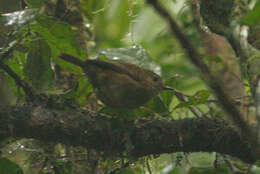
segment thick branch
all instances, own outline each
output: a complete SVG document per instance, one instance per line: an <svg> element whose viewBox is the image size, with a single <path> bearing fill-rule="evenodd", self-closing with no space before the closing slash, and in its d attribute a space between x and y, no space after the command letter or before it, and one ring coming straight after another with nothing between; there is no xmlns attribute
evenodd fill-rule
<svg viewBox="0 0 260 174"><path fill-rule="evenodd" d="M130 156L138 158L146 155L179 152L197 152L201 151L206 152L217 152L237 157L246 162L253 163L256 159L253 151L249 148L248 144L243 141L237 132L223 121L203 118L201 119L161 120L155 119L123 120L119 118L111 118L99 115L88 111L76 110L70 112L66 112L62 110L49 110L40 107L24 106L15 106L11 107L0 107L0 135L1 139L12 136L15 137L32 138L47 142L60 142L66 144L77 146L83 146L87 148L94 149L105 152L105 154L122 155L124 151Z"/></svg>
<svg viewBox="0 0 260 174"><path fill-rule="evenodd" d="M201 56L197 50L192 44L186 36L179 27L175 21L171 16L158 2L158 0L147 0L147 2L151 4L158 13L159 14L169 23L171 31L175 35L186 52L190 60L196 67L200 69L205 80L209 86L215 93L225 111L229 114L230 117L236 125L238 129L240 129L244 138L246 138L255 145L258 143L254 140L256 140L256 136L255 134L250 128L244 120L241 114L236 107L232 104L232 100L226 94L222 87L222 85L218 80L212 73L207 66L202 60Z"/></svg>

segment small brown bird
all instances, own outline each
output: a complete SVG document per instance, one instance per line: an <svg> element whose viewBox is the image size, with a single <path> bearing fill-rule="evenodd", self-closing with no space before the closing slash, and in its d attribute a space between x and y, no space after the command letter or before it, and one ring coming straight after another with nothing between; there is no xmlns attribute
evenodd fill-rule
<svg viewBox="0 0 260 174"><path fill-rule="evenodd" d="M126 63L118 61L87 60L83 61L71 55L67 54L61 54L60 57L64 60L81 67L95 90L97 96L103 103L112 108L124 108L131 109L136 108L144 104L159 93L162 89L170 89L167 87L165 87L160 76L151 71L141 68L133 64Z"/></svg>

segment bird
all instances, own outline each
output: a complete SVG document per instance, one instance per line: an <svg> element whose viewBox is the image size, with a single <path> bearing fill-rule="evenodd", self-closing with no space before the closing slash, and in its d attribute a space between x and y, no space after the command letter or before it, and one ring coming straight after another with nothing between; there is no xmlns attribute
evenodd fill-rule
<svg viewBox="0 0 260 174"><path fill-rule="evenodd" d="M165 89L171 89L165 86L161 77L155 73L149 70L142 68L130 63L126 63L121 61L105 61L96 59L92 59L82 60L70 54L63 53L58 56L62 59L75 65L81 67L92 86L98 99L102 101L106 105L112 108L121 109L134 109L140 107L159 94L159 92Z"/></svg>

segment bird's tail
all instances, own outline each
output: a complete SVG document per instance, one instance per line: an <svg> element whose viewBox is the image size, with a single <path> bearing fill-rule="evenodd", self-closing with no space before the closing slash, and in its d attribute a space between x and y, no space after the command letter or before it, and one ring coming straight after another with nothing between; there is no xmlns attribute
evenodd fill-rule
<svg viewBox="0 0 260 174"><path fill-rule="evenodd" d="M86 64L85 63L84 61L79 59L80 58L76 58L75 56L69 54L63 53L60 55L59 56L60 58L75 65L82 67Z"/></svg>

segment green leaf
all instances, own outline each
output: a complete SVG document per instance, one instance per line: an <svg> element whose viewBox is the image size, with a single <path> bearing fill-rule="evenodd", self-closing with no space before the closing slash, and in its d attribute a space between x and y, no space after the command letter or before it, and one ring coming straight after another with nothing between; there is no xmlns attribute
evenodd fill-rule
<svg viewBox="0 0 260 174"><path fill-rule="evenodd" d="M86 1L80 1L80 7L85 14L86 14L87 18L91 20L91 19L96 16L94 15L92 14L97 14L98 12L102 12L102 11L104 8L104 1L106 0L88 0Z"/></svg>
<svg viewBox="0 0 260 174"><path fill-rule="evenodd" d="M53 72L51 68L51 64L50 60L51 54L50 48L46 41L44 39L40 38L41 39L34 40L30 42L29 47L29 51L27 55L27 60L25 68L25 72L26 76L31 82L33 86L40 90L44 90L48 89L51 84L53 80Z"/></svg>
<svg viewBox="0 0 260 174"><path fill-rule="evenodd" d="M258 167L259 165L258 166L254 166L252 170L252 173L255 174L259 174L260 172L260 168Z"/></svg>
<svg viewBox="0 0 260 174"><path fill-rule="evenodd" d="M161 74L161 70L160 66L156 65L152 60L152 59L146 51L145 49L138 45L135 45L130 47L124 48L116 48L108 49L100 51L100 54L111 60L118 61L116 60L122 61L128 63L134 64L142 68L144 68L152 71L159 75Z"/></svg>
<svg viewBox="0 0 260 174"><path fill-rule="evenodd" d="M218 56L206 56L202 59L206 62L209 63L223 63L223 60Z"/></svg>
<svg viewBox="0 0 260 174"><path fill-rule="evenodd" d="M179 108L188 107L192 105L193 105L193 103L189 101L185 102L182 102L178 104L175 108L175 109Z"/></svg>
<svg viewBox="0 0 260 174"><path fill-rule="evenodd" d="M260 60L260 54L255 54L257 55L254 55L248 58L248 60L247 60L249 63Z"/></svg>
<svg viewBox="0 0 260 174"><path fill-rule="evenodd" d="M23 172L21 168L15 163L6 158L0 158L0 174L23 174Z"/></svg>
<svg viewBox="0 0 260 174"><path fill-rule="evenodd" d="M259 167L260 167L260 160L259 160L254 163L254 164Z"/></svg>
<svg viewBox="0 0 260 174"><path fill-rule="evenodd" d="M84 55L84 53L76 39L76 36L69 24L63 23L59 21L54 18L45 16L39 16L37 19L38 24L37 25L33 25L33 29L41 35L51 46L55 46L58 49L62 51L66 51L66 53L82 56Z"/></svg>
<svg viewBox="0 0 260 174"><path fill-rule="evenodd" d="M88 80L84 75L83 77L79 78L78 83L78 87L74 95L74 96L78 102L79 104L84 105L88 102L87 100L89 95L93 92L93 89L90 84Z"/></svg>
<svg viewBox="0 0 260 174"><path fill-rule="evenodd" d="M215 174L213 173L220 174L230 174L232 173L228 166L224 163L222 163L222 164L217 167L218 168L208 167L194 167L190 168L188 174L208 174L210 173Z"/></svg>
<svg viewBox="0 0 260 174"><path fill-rule="evenodd" d="M168 110L172 102L174 95L174 91L170 90L162 90L160 94L164 103L165 106L167 106ZM178 77L179 79L180 77L180 76L176 74L170 78L168 78L168 79L164 81L164 85L170 87L172 87L176 85Z"/></svg>
<svg viewBox="0 0 260 174"><path fill-rule="evenodd" d="M164 101L163 101L161 96L156 96L143 106L135 109L134 112L129 114L132 118L149 117L153 117L157 115L164 116L168 116L169 114L168 108L167 105L165 105ZM128 117L130 118L129 115Z"/></svg>
<svg viewBox="0 0 260 174"><path fill-rule="evenodd" d="M194 105L195 103L195 105L204 103L209 98L210 94L211 93L207 90L201 90L197 92L196 92L194 96L190 97L189 99Z"/></svg>
<svg viewBox="0 0 260 174"><path fill-rule="evenodd" d="M38 14L38 9L28 9L26 10L18 11L10 13L2 14L0 14L0 31L10 31L14 30L16 31L20 29L25 25L31 22L37 17L39 13Z"/></svg>
<svg viewBox="0 0 260 174"><path fill-rule="evenodd" d="M39 16L37 19L37 23L31 25L31 30L38 33L38 34L46 40L50 47L52 52L52 56L54 59L54 61L67 70L76 74L82 73L81 72L80 68L64 61L57 57L63 52L65 52L69 54L75 55L78 57L84 57L84 51L81 47L77 41L75 33L72 29L71 26L65 23L59 21L54 18L46 16Z"/></svg>
<svg viewBox="0 0 260 174"><path fill-rule="evenodd" d="M145 107L148 107L150 111L151 111L159 113L167 113L168 111L168 109L167 104L166 106L163 100L161 95L155 97L146 104Z"/></svg>
<svg viewBox="0 0 260 174"><path fill-rule="evenodd" d="M54 166L56 173L68 174L72 174L73 166L71 162L67 162L62 160L57 160L55 165Z"/></svg>
<svg viewBox="0 0 260 174"><path fill-rule="evenodd" d="M95 35L100 36L98 37L103 39L97 39L96 42L100 47L101 48L116 47L120 47L122 44L122 39L129 31L130 19L129 12L128 14L130 4L128 1L116 0L109 1L105 0L95 0L94 4L93 4L95 7L94 11L89 11L94 18L93 23L95 27ZM99 2L99 1L104 2L101 6Z"/></svg>
<svg viewBox="0 0 260 174"><path fill-rule="evenodd" d="M253 10L252 10L243 18L242 19L240 23L243 24L249 25L250 26L254 26L260 23L260 1L257 1L257 2L254 7Z"/></svg>
<svg viewBox="0 0 260 174"><path fill-rule="evenodd" d="M16 96L13 89L13 84L10 83L10 80L6 74L0 71L0 96L1 100L0 101L0 105L8 105L15 104L16 100Z"/></svg>
<svg viewBox="0 0 260 174"><path fill-rule="evenodd" d="M29 8L38 8L42 6L44 2L44 0L25 0L27 5L28 5Z"/></svg>
<svg viewBox="0 0 260 174"><path fill-rule="evenodd" d="M216 159L216 153L212 153L200 152L196 152L198 153L193 153L189 154L189 159L193 167L212 167L214 163L214 162ZM220 159L217 160L221 161L221 157Z"/></svg>
<svg viewBox="0 0 260 174"><path fill-rule="evenodd" d="M197 105L202 104L206 102L210 95L210 91L206 90L201 90L197 92L192 96L188 97L188 101L186 102L182 102L178 104L175 108L176 110L176 108L187 107L193 105Z"/></svg>
<svg viewBox="0 0 260 174"><path fill-rule="evenodd" d="M140 174L144 172L142 170L137 168L138 169L129 168L125 168L127 169L124 169L117 173L120 174Z"/></svg>

